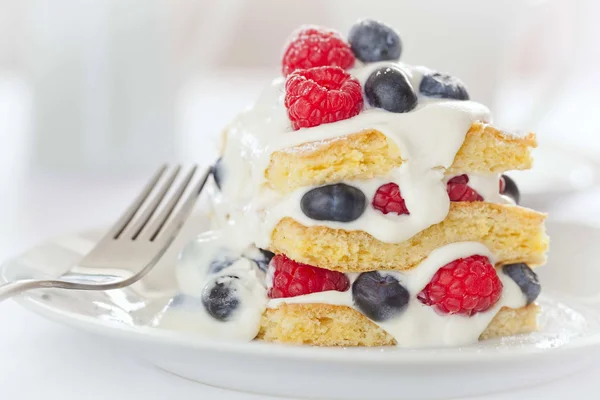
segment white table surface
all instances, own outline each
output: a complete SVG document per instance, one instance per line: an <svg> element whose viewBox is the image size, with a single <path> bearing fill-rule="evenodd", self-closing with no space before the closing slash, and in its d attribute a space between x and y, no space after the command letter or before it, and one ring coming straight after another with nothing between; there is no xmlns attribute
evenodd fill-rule
<svg viewBox="0 0 600 400"><path fill-rule="evenodd" d="M228 391L191 382L175 377L137 360L126 353L118 353L108 345L87 334L45 320L21 308L11 301L0 303L0 399L17 399L42 398L46 400L89 399L191 399L215 399L248 400L261 399L266 397ZM7 124L7 119L0 119L0 169L0 260L10 257L51 236L107 224L126 206L138 189L141 180L109 177L92 179L88 177L26 173L19 163L23 158L10 142L22 127L17 120ZM600 365L600 361L575 375L545 385L477 398L491 400L520 399L579 399L596 398L595 393L600 393ZM588 193L557 199L551 206L554 215L560 218L594 218L600 221L600 189ZM14 116L13 111L2 113L2 95L0 97L0 116Z"/></svg>

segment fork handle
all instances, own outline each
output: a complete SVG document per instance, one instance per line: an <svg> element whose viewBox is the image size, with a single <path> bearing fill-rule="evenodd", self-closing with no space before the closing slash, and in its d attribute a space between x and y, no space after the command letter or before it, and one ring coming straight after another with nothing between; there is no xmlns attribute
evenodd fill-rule
<svg viewBox="0 0 600 400"><path fill-rule="evenodd" d="M74 282L70 282L63 280L43 280L25 279L7 283L0 286L0 302L9 298L20 294L26 291L36 289L44 289L53 288L75 290L86 290L103 291L121 288L131 285L146 275L155 264L160 257L157 257L154 262L150 263L146 268L139 273L127 279L116 282L103 284L91 284Z"/></svg>
<svg viewBox="0 0 600 400"><path fill-rule="evenodd" d="M0 302L28 290L46 287L55 287L52 285L42 284L47 282L36 280L27 279L13 282L10 282L0 286Z"/></svg>
<svg viewBox="0 0 600 400"><path fill-rule="evenodd" d="M113 285L103 285L81 284L56 280L44 280L25 279L11 282L10 282L0 286L0 302L29 290L37 289L50 288L72 289L79 290L96 290L111 289Z"/></svg>

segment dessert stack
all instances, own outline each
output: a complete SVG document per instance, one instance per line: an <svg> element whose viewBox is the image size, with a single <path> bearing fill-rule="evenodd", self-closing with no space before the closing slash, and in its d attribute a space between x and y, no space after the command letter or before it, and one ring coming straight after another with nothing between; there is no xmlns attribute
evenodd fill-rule
<svg viewBox="0 0 600 400"><path fill-rule="evenodd" d="M462 345L489 338L535 331L540 287L533 268L544 264L549 242L544 229L545 215L519 206L519 190L504 172L532 167L531 149L537 145L535 135L504 132L493 125L488 108L470 99L466 86L454 76L401 62L402 43L395 30L376 20L361 20L354 25L346 38L334 30L309 25L294 33L283 51L282 75L268 87L253 106L241 114L224 132L222 157L215 166L214 217L222 232L220 242L238 250L238 257L221 257L222 268L211 267L211 278L202 282L202 305L220 328L247 332L246 336L273 342L330 346L371 346L394 345L409 347ZM241 257L256 272L239 275ZM264 303L257 301L257 284L263 288ZM251 307L246 305L247 293L252 293Z"/></svg>

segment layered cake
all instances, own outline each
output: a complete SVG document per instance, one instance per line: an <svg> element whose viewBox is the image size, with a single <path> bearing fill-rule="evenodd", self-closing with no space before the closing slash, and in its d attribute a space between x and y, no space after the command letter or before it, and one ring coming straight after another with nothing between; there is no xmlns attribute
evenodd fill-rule
<svg viewBox="0 0 600 400"><path fill-rule="evenodd" d="M252 105L224 130L222 156L213 168L214 184L212 191L215 230L203 234L183 251L177 270L180 291L161 316L160 324L219 338L330 346L374 346L395 345L410 347L463 345L489 338L535 331L540 287L533 268L544 264L549 242L544 229L545 215L519 206L519 190L504 172L532 167L531 151L536 145L535 134L506 132L494 126L488 108L471 100L464 84L454 76L401 62L402 44L397 32L374 19L356 22L346 39L337 31L313 26L303 27L293 34L284 49L281 74Z"/></svg>

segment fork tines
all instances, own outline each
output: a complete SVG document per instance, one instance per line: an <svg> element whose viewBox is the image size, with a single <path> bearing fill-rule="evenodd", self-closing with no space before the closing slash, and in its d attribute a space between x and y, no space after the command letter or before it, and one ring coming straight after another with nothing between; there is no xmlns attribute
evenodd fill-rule
<svg viewBox="0 0 600 400"><path fill-rule="evenodd" d="M194 165L178 184L174 185L182 169L179 165L172 168L164 164L152 177L140 194L110 230L109 235L114 239L146 240L151 241L163 236L172 236L177 232L191 211L210 173L208 169L201 174L197 173L198 167ZM170 197L166 195L171 191Z"/></svg>

